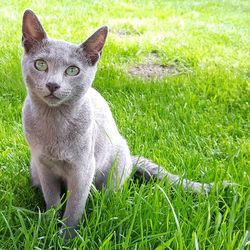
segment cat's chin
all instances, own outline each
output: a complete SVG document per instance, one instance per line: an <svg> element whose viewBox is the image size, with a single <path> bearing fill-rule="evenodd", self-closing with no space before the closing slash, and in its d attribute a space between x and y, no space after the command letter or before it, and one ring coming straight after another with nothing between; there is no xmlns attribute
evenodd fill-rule
<svg viewBox="0 0 250 250"><path fill-rule="evenodd" d="M48 106L52 107L56 107L60 106L63 102L60 98L53 96L45 96L43 99L43 100Z"/></svg>

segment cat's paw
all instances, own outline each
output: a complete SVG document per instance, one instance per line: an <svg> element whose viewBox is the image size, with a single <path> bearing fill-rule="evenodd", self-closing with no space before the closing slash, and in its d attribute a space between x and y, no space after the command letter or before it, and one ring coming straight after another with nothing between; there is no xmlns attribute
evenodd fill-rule
<svg viewBox="0 0 250 250"><path fill-rule="evenodd" d="M72 227L64 227L64 226L60 229L59 234L61 238L63 238L64 241L67 242L75 237L76 237L77 233L76 228Z"/></svg>
<svg viewBox="0 0 250 250"><path fill-rule="evenodd" d="M231 187L235 187L235 188L239 187L239 184L232 182L227 181L223 181L222 184L223 187L226 188Z"/></svg>

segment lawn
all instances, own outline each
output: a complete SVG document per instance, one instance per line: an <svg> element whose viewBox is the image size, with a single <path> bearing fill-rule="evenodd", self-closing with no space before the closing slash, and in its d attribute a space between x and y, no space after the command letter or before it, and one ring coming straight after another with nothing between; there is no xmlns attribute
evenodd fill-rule
<svg viewBox="0 0 250 250"><path fill-rule="evenodd" d="M79 1L63 1L62 5L55 1L10 1L2 0L0 4L0 110L0 249L158 249L246 249L250 247L250 152L249 135L250 23L250 1L187 1ZM128 181L122 190L114 192L108 188L102 192L92 191L87 204L85 214L79 229L79 236L66 244L58 236L60 215L54 210L46 212L41 192L30 186L29 161L30 153L22 131L21 109L26 93L22 80L20 60L23 51L21 44L21 26L23 10L27 8L34 9L50 37L80 43L102 25L109 25L110 33L100 63L94 86L108 101L120 131L128 141L132 153L146 156L172 172L200 182L217 182L216 186L208 196L192 194L179 187L171 188L167 181L149 182ZM162 78L140 78L129 73L132 67L151 62L175 68L177 72ZM225 190L221 188L222 179L237 183L238 187Z"/></svg>

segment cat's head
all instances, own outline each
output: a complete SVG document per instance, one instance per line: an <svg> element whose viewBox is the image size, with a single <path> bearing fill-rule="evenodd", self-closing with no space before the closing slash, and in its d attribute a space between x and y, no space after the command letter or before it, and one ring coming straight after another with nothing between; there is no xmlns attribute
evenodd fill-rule
<svg viewBox="0 0 250 250"><path fill-rule="evenodd" d="M31 10L25 10L23 18L23 24L22 28L23 34L22 41L24 49L24 53L22 63L23 76L29 91L33 97L39 99L50 106L58 106L62 104L69 104L82 98L92 83L94 79L97 67L97 63L101 55L103 47L105 43L108 31L106 26L100 28L91 36L86 41L79 45L69 43L64 41L60 41L48 38L47 35L37 17Z"/></svg>

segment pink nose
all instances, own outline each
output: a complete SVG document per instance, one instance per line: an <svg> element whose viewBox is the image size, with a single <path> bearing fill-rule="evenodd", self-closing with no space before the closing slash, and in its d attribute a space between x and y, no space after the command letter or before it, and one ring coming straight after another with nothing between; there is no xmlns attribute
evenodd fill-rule
<svg viewBox="0 0 250 250"><path fill-rule="evenodd" d="M50 91L52 93L56 91L56 90L60 88L60 86L56 83L48 82L46 85L46 86Z"/></svg>

